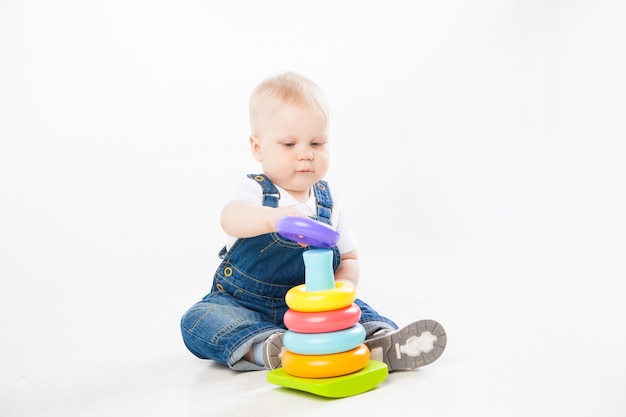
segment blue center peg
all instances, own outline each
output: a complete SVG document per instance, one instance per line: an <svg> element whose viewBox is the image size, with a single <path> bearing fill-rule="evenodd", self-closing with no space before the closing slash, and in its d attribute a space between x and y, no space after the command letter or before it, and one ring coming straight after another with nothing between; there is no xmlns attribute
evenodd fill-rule
<svg viewBox="0 0 626 417"><path fill-rule="evenodd" d="M330 249L311 249L303 253L303 258L305 266L305 287L307 292L312 291L321 291L330 290L335 288L334 272L332 267L333 261L333 251Z"/></svg>

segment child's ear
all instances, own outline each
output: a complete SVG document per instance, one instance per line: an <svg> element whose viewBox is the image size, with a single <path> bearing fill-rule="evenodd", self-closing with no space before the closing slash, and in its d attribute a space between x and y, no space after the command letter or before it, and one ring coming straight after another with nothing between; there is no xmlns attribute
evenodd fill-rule
<svg viewBox="0 0 626 417"><path fill-rule="evenodd" d="M257 161L261 161L262 159L260 142L258 138L254 135L251 135L249 139L252 153L254 157Z"/></svg>

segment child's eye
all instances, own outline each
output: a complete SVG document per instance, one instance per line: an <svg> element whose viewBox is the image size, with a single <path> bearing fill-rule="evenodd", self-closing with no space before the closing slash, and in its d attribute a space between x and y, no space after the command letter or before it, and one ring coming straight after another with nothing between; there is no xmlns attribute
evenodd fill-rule
<svg viewBox="0 0 626 417"><path fill-rule="evenodd" d="M292 142L284 142L281 144L285 147L293 147L295 144Z"/></svg>
<svg viewBox="0 0 626 417"><path fill-rule="evenodd" d="M326 143L322 141L314 141L313 143L312 141L312 146L315 147L320 147L324 145Z"/></svg>

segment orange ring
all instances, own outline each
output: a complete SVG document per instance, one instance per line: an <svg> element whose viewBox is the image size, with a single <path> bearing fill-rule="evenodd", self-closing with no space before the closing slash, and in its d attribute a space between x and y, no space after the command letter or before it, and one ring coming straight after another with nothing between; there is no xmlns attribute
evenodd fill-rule
<svg viewBox="0 0 626 417"><path fill-rule="evenodd" d="M364 343L354 349L344 352L328 355L300 355L287 350L282 357L282 366L287 373L295 377L312 378L328 378L351 374L364 368L367 364L370 358L370 351Z"/></svg>
<svg viewBox="0 0 626 417"><path fill-rule="evenodd" d="M317 291L306 291L306 285L302 284L291 288L287 293L285 299L287 306L293 310L303 312L316 312L334 310L340 309L351 305L356 300L356 286L342 282L335 282L335 288L327 290Z"/></svg>

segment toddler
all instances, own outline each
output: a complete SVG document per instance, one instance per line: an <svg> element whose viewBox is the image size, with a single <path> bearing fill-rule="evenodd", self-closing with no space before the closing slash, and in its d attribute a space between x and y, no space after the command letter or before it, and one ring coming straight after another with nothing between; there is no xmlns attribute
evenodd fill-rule
<svg viewBox="0 0 626 417"><path fill-rule="evenodd" d="M304 282L305 273L302 254L308 247L286 239L276 233L276 220L286 216L306 216L333 226L340 234L340 239L333 249L335 279L357 285L359 277L359 266L355 239L339 202L332 194L328 183L323 180L329 168L328 110L323 93L317 85L303 76L290 72L266 79L253 92L250 99L251 152L262 168L262 174L251 174L244 178L221 213L221 226L228 236L226 244L218 255L222 261L215 273L210 293L190 308L182 317L181 328L184 343L193 354L202 359L210 359L240 371L280 368L283 350L282 337L285 331L283 316L286 310L285 295L289 289ZM444 327L432 320L420 320L401 329L391 320L382 315L358 298L355 302L361 310L360 322L366 330L366 344L370 350L372 359L385 362L390 370L413 369L434 362L443 352L447 341Z"/></svg>

